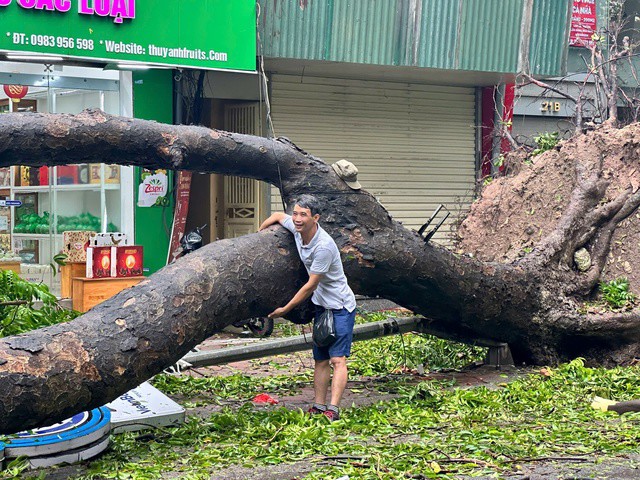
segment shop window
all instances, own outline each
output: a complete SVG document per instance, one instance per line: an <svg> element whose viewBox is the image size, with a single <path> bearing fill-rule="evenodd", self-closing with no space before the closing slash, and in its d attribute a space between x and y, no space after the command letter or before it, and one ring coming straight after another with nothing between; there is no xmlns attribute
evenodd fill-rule
<svg viewBox="0 0 640 480"><path fill-rule="evenodd" d="M46 282L57 295L60 290L60 275L54 275L51 265L53 257L62 250L66 232L76 231L115 232L123 229L123 191L121 187L122 169L118 165L85 164L48 167L15 166L0 169L0 198L18 201L20 206L0 207L0 267L3 257L19 259L21 276L31 281ZM110 75L96 69L70 67L71 74L65 78L64 70L51 73L37 74L32 73L36 67L28 64L7 66L0 63L0 82L3 86L19 77L27 91L0 88L0 114L10 115L16 112L76 113L88 108L99 108L108 113L120 114L120 91L117 73ZM12 91L20 91L21 98L11 98ZM16 76L16 68L22 70Z"/></svg>

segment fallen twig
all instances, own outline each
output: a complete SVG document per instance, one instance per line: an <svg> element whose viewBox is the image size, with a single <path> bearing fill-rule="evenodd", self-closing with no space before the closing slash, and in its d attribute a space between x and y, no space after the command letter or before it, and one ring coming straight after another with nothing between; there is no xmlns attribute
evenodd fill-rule
<svg viewBox="0 0 640 480"><path fill-rule="evenodd" d="M268 447L271 446L271 443L279 433L283 430L284 426L279 427L274 434L266 443Z"/></svg>
<svg viewBox="0 0 640 480"><path fill-rule="evenodd" d="M528 462L549 461L573 461L584 462L591 461L591 458L575 457L538 457L536 458L525 458L513 459L505 461L505 463L517 463Z"/></svg>

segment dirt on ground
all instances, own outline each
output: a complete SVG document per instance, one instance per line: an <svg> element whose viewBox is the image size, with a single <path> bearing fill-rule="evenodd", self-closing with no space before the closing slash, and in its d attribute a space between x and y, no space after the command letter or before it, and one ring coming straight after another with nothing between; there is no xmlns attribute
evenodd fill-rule
<svg viewBox="0 0 640 480"><path fill-rule="evenodd" d="M527 254L538 242L552 231L566 210L576 182L576 161L588 165L603 160L603 178L609 182L605 197L608 202L629 187L635 192L640 186L640 152L638 146L640 135L640 125L635 124L621 129L616 129L610 126L602 126L581 136L559 143L556 148L532 158L520 153L507 158L504 165L506 176L494 179L486 184L479 199L473 203L469 214L458 228L458 251L485 261L510 262ZM612 247L603 277L607 281L622 276L629 278L632 291L640 294L640 213L636 212L619 225L612 240Z"/></svg>

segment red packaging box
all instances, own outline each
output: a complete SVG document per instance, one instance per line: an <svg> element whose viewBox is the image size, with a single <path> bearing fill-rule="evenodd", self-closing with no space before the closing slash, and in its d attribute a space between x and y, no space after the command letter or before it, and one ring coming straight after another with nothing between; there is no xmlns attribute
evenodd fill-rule
<svg viewBox="0 0 640 480"><path fill-rule="evenodd" d="M111 277L126 277L143 276L143 247L138 245L129 246L126 245L122 246L111 246Z"/></svg>
<svg viewBox="0 0 640 480"><path fill-rule="evenodd" d="M87 278L100 278L111 277L111 247L89 247L87 250L86 275Z"/></svg>
<svg viewBox="0 0 640 480"><path fill-rule="evenodd" d="M79 184L78 169L78 165L68 165L66 166L57 166L57 181L58 185Z"/></svg>
<svg viewBox="0 0 640 480"><path fill-rule="evenodd" d="M39 178L39 183L41 186L48 185L49 183L49 167L45 166L38 168Z"/></svg>

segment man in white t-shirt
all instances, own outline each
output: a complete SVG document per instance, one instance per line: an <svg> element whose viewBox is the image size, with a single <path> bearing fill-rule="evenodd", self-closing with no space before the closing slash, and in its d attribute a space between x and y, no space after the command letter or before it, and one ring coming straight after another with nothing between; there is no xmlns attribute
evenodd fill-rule
<svg viewBox="0 0 640 480"><path fill-rule="evenodd" d="M332 309L336 328L336 340L330 347L313 347L314 363L314 382L315 402L308 412L314 414L323 414L332 421L339 419L339 404L346 386L348 377L346 358L350 355L355 319L355 297L347 282L337 245L328 233L322 229L318 223L320 216L318 200L310 195L303 195L295 203L292 216L279 212L273 214L260 225L260 231L278 222L293 233L299 255L309 274L309 279L286 305L273 311L269 316L271 318L284 316L311 296L311 300L316 306L316 318L326 309ZM331 402L327 405L326 400L330 378L331 380ZM331 365L333 369L333 376L331 379Z"/></svg>

